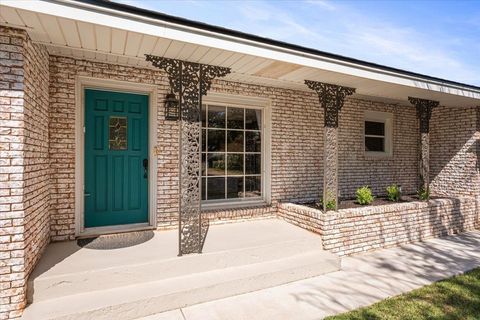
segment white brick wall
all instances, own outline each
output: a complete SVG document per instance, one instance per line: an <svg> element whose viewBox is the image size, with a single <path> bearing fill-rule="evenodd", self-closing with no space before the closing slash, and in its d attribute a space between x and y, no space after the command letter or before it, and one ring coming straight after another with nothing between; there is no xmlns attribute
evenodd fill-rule
<svg viewBox="0 0 480 320"><path fill-rule="evenodd" d="M49 241L50 226L49 209L49 193L48 124L49 119L48 112L48 55L44 47L33 44L24 31L0 27L0 190L0 319L13 319L19 317L25 304L25 287L26 279L35 265Z"/></svg>

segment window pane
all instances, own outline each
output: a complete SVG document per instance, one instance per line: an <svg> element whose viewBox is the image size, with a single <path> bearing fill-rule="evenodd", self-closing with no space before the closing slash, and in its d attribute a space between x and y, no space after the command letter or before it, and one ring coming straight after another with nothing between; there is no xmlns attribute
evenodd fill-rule
<svg viewBox="0 0 480 320"><path fill-rule="evenodd" d="M225 155L223 154L210 154L212 153L208 154L208 176L224 176L225 174Z"/></svg>
<svg viewBox="0 0 480 320"><path fill-rule="evenodd" d="M365 121L365 134L368 135L378 135L383 136L385 133L385 125L383 122L379 122Z"/></svg>
<svg viewBox="0 0 480 320"><path fill-rule="evenodd" d="M244 109L238 108L229 108L231 107L227 108L227 128L236 129L244 129Z"/></svg>
<svg viewBox="0 0 480 320"><path fill-rule="evenodd" d="M253 177L245 177L245 197L256 197L261 196L261 177L257 176Z"/></svg>
<svg viewBox="0 0 480 320"><path fill-rule="evenodd" d="M238 131L228 130L227 133L227 152L243 152L244 146L243 131Z"/></svg>
<svg viewBox="0 0 480 320"><path fill-rule="evenodd" d="M230 175L242 175L244 174L243 169L243 154L228 154L227 157L227 174Z"/></svg>
<svg viewBox="0 0 480 320"><path fill-rule="evenodd" d="M206 105L202 105L201 113L202 121L202 127L206 127Z"/></svg>
<svg viewBox="0 0 480 320"><path fill-rule="evenodd" d="M202 191L201 198L202 200L206 200L206 191L207 193L206 186L206 182L207 178L203 177L202 180Z"/></svg>
<svg viewBox="0 0 480 320"><path fill-rule="evenodd" d="M209 106L208 109L208 127L221 128L225 128L225 107L213 106Z"/></svg>
<svg viewBox="0 0 480 320"><path fill-rule="evenodd" d="M227 198L239 198L243 197L243 183L244 177L228 177L227 180Z"/></svg>
<svg viewBox="0 0 480 320"><path fill-rule="evenodd" d="M246 174L260 174L261 172L261 155L259 154L246 154L245 157L245 170Z"/></svg>
<svg viewBox="0 0 480 320"><path fill-rule="evenodd" d="M384 138L370 137L365 137L365 150L367 151L371 151L384 152Z"/></svg>
<svg viewBox="0 0 480 320"><path fill-rule="evenodd" d="M261 118L261 110L251 109L245 109L246 115L246 129L259 130L260 130L262 121Z"/></svg>
<svg viewBox="0 0 480 320"><path fill-rule="evenodd" d="M206 154L204 153L202 153L202 157L201 170L201 175L204 176L206 175Z"/></svg>
<svg viewBox="0 0 480 320"><path fill-rule="evenodd" d="M219 177L211 178L211 177L207 179L207 200L218 199L224 199L225 197L225 178L223 177Z"/></svg>
<svg viewBox="0 0 480 320"><path fill-rule="evenodd" d="M247 132L245 133L246 137L246 141L245 146L247 152L260 152L261 150L261 137L260 132Z"/></svg>
<svg viewBox="0 0 480 320"><path fill-rule="evenodd" d="M202 151L206 151L206 129L202 129Z"/></svg>
<svg viewBox="0 0 480 320"><path fill-rule="evenodd" d="M208 138L207 136L208 144L208 152L221 152L225 151L225 131L223 130L210 130L212 129L208 130Z"/></svg>

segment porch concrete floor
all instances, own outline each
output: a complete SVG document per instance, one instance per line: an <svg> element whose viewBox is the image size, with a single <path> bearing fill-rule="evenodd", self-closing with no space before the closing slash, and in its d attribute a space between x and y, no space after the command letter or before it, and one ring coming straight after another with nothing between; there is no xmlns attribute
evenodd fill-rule
<svg viewBox="0 0 480 320"><path fill-rule="evenodd" d="M313 320L355 309L372 304L380 300L406 292L431 283L472 269L480 266L480 230L459 235L450 236L395 248L380 250L372 253L344 258L342 260L342 270L320 276L250 293L200 304L143 318L140 320L204 320L277 319Z"/></svg>
<svg viewBox="0 0 480 320"><path fill-rule="evenodd" d="M74 242L52 243L48 248L28 281L31 305L26 308L23 319L133 319L151 314L283 284L339 270L340 258L321 249L321 240L319 236L277 219L266 219L246 222L210 226L202 253L178 257L178 230L159 231L148 241L138 245L119 249L103 250L81 248Z"/></svg>

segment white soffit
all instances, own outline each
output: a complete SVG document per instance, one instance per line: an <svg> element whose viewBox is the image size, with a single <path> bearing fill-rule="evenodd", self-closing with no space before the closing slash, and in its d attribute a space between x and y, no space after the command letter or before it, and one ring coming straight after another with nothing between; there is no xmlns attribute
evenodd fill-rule
<svg viewBox="0 0 480 320"><path fill-rule="evenodd" d="M87 10L80 8L83 4L65 1L64 3L26 0L20 1L3 0L0 9L0 24L26 29L34 41L47 45L52 54L63 55L142 67L151 67L144 59L144 53L196 62L230 67L233 73L226 78L235 81L303 90L308 90L304 84L305 79L337 84L356 88L358 96L369 96L382 97L392 101L407 102L407 96L414 96L441 101L442 105L461 106L474 106L480 104L480 90L407 76L381 70L292 51L254 42L192 29L128 14L120 17L116 11L110 13L108 9L96 10Z"/></svg>

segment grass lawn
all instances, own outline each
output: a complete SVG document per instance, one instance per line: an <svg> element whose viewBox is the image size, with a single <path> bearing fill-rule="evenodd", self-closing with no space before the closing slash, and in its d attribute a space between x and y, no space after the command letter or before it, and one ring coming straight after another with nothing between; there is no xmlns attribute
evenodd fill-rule
<svg viewBox="0 0 480 320"><path fill-rule="evenodd" d="M381 301L368 307L361 308L350 312L326 318L329 320L356 320L360 319L369 320L417 320L421 319L436 320L474 320L480 320L480 267L464 274L441 281L435 283L404 294Z"/></svg>

